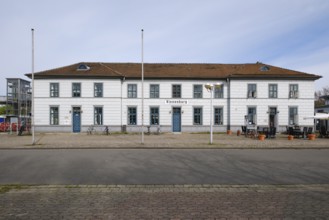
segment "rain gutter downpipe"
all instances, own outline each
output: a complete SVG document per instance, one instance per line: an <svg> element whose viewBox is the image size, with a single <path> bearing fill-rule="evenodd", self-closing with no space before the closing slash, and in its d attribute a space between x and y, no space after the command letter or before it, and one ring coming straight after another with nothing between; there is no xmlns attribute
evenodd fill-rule
<svg viewBox="0 0 329 220"><path fill-rule="evenodd" d="M230 83L230 79L229 77L226 79L227 83L227 92L228 90L227 94L228 92L227 97L227 130L231 130L231 93L230 89L231 91Z"/></svg>

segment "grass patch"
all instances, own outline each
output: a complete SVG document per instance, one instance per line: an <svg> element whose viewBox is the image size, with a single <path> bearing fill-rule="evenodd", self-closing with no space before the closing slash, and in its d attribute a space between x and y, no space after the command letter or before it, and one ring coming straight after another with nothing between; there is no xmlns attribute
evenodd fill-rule
<svg viewBox="0 0 329 220"><path fill-rule="evenodd" d="M11 190L17 190L26 189L27 187L28 186L24 186L19 184L12 184L8 185L0 185L0 194L2 194L10 191Z"/></svg>

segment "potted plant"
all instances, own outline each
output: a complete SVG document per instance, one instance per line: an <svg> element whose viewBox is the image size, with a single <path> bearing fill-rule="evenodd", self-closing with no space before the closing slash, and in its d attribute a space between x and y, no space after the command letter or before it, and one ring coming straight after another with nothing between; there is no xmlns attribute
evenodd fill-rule
<svg viewBox="0 0 329 220"><path fill-rule="evenodd" d="M227 130L227 134L230 135L232 134L232 131L231 130Z"/></svg>
<svg viewBox="0 0 329 220"><path fill-rule="evenodd" d="M264 141L266 136L265 134L260 134L259 133L258 138L260 141Z"/></svg>
<svg viewBox="0 0 329 220"><path fill-rule="evenodd" d="M316 138L315 134L311 133L312 134L308 134L308 139L311 140L315 140L315 136Z"/></svg>
<svg viewBox="0 0 329 220"><path fill-rule="evenodd" d="M292 135L288 135L288 140L293 140L294 138L294 136Z"/></svg>
<svg viewBox="0 0 329 220"><path fill-rule="evenodd" d="M240 130L237 130L237 136L240 136L241 132Z"/></svg>

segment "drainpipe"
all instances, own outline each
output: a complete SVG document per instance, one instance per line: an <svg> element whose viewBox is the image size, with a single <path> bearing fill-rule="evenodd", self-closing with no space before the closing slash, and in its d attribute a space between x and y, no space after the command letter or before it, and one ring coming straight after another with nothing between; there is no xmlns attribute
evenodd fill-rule
<svg viewBox="0 0 329 220"><path fill-rule="evenodd" d="M121 87L120 102L121 102L120 105L120 112L121 124L121 128L120 128L122 131L123 121L123 112L122 114L123 110L122 112L123 108L123 84L125 80L125 77L122 77L121 80Z"/></svg>
<svg viewBox="0 0 329 220"><path fill-rule="evenodd" d="M227 130L231 130L231 102L230 87L230 78L227 78L227 92L228 90L227 95Z"/></svg>

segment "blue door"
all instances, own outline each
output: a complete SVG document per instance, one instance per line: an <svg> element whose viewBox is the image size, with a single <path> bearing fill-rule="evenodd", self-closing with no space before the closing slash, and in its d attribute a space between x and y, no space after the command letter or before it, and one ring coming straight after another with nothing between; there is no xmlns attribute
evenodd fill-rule
<svg viewBox="0 0 329 220"><path fill-rule="evenodd" d="M181 108L173 108L173 132L181 132Z"/></svg>
<svg viewBox="0 0 329 220"><path fill-rule="evenodd" d="M73 107L73 132L77 132L76 133L81 131L81 114L80 107Z"/></svg>

